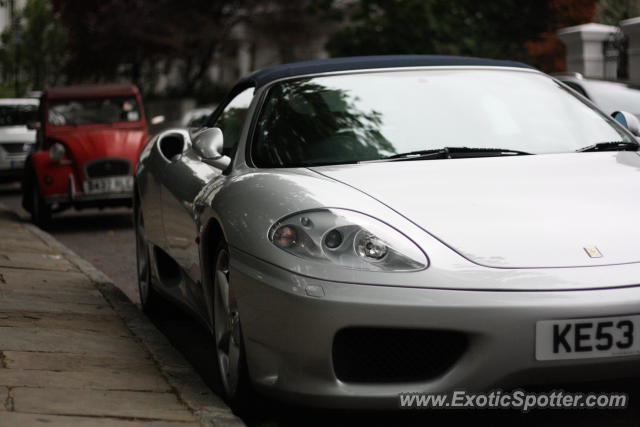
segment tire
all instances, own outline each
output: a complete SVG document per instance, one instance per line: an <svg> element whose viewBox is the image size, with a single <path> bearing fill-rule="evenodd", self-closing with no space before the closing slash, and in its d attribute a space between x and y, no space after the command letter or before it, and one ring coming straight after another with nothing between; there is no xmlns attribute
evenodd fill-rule
<svg viewBox="0 0 640 427"><path fill-rule="evenodd" d="M248 372L247 362L238 309L230 284L229 267L229 253L227 243L223 241L217 247L213 258L215 261L212 280L212 300L213 314L212 325L216 356L224 397L231 408L235 411L240 411L249 408L254 397Z"/></svg>
<svg viewBox="0 0 640 427"><path fill-rule="evenodd" d="M50 224L52 215L51 208L40 194L36 178L32 176L28 193L30 197L30 210L32 222L41 228L43 228Z"/></svg>
<svg viewBox="0 0 640 427"><path fill-rule="evenodd" d="M159 317L164 312L165 303L163 299L153 287L151 269L151 265L150 248L146 238L143 216L140 207L134 208L135 218L136 253L137 275L139 295L142 311L149 316Z"/></svg>

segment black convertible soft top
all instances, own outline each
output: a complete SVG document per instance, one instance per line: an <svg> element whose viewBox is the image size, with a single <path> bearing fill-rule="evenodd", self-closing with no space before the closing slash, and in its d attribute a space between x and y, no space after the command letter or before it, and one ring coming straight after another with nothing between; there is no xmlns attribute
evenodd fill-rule
<svg viewBox="0 0 640 427"><path fill-rule="evenodd" d="M238 85L260 87L270 82L278 79L311 74L351 70L402 67L433 66L488 66L503 67L534 68L523 63L512 61L487 59L470 57L431 55L389 55L385 56L368 56L322 59L279 65L258 71L240 81Z"/></svg>

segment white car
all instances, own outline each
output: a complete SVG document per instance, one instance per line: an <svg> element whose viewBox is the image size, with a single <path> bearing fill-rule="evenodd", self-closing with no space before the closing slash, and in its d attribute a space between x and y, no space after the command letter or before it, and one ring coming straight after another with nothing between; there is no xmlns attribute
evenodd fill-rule
<svg viewBox="0 0 640 427"><path fill-rule="evenodd" d="M25 161L28 155L32 150L36 141L36 131L27 127L28 124L37 120L37 114L39 102L37 99L20 98L16 99L0 99L0 180L19 180L22 176Z"/></svg>

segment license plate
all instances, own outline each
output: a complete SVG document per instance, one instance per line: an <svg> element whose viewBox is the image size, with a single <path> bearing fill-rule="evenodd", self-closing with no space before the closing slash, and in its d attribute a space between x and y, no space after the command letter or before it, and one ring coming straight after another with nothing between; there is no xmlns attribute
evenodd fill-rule
<svg viewBox="0 0 640 427"><path fill-rule="evenodd" d="M637 339L637 332L640 328L640 315L629 316L540 321L536 322L536 360L582 359L631 355L640 354L640 339Z"/></svg>
<svg viewBox="0 0 640 427"><path fill-rule="evenodd" d="M86 193L94 194L105 193L111 193L130 192L133 188L133 177L129 176L120 176L116 177L112 177L87 180L84 185Z"/></svg>

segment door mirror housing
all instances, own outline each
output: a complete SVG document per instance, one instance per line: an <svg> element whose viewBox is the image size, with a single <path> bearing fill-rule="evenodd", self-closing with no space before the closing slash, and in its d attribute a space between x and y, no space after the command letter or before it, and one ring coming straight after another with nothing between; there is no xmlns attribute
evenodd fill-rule
<svg viewBox="0 0 640 427"><path fill-rule="evenodd" d="M230 163L230 158L222 154L223 146L223 134L221 129L215 127L211 128L208 128L200 132L193 137L193 146L195 150L200 156L203 162L220 169L225 169Z"/></svg>
<svg viewBox="0 0 640 427"><path fill-rule="evenodd" d="M618 122L626 128L635 136L640 136L640 121L634 114L624 111L616 111L610 115Z"/></svg>

